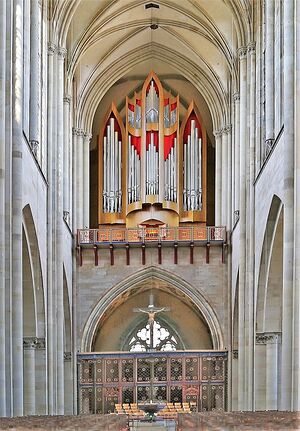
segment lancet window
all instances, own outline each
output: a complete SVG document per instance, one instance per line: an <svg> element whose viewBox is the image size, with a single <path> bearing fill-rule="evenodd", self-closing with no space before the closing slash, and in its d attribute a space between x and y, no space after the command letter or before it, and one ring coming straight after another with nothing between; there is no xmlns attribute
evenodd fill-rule
<svg viewBox="0 0 300 431"><path fill-rule="evenodd" d="M173 351L180 350L183 348L177 335L168 327L163 323L161 323L155 319L153 329L153 344L155 350L164 351ZM149 350L150 346L150 327L148 323L142 326L135 330L131 336L128 345L128 350L132 352L138 352L145 351Z"/></svg>

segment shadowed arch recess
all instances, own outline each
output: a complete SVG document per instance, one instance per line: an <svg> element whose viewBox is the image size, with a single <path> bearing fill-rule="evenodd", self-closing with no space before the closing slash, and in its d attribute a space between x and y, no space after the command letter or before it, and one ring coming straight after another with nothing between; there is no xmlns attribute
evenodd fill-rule
<svg viewBox="0 0 300 431"><path fill-rule="evenodd" d="M160 306L167 305L171 305L172 298L176 298L177 303L181 301L186 311L191 310L191 318L194 323L198 325L199 337L198 344L194 344L191 340L195 332L190 322L182 322L171 313L164 313L163 319L168 319L169 324L183 337L186 348L211 349L222 350L224 345L221 328L215 312L201 293L188 283L171 273L154 267L148 267L129 277L109 290L99 301L95 306L87 320L84 328L81 346L81 351L88 352L98 348L97 338L99 330L99 324L104 324L113 313L114 309L131 298L144 292L144 294L139 298L145 302L139 304L133 300L134 306L147 306L147 301L151 290L154 294L155 302ZM128 333L125 326L121 321L122 333L117 332L115 337L119 339L119 344L123 342ZM173 309L179 310L173 301ZM165 305L165 301L169 298L170 303ZM131 309L133 304L128 303Z"/></svg>

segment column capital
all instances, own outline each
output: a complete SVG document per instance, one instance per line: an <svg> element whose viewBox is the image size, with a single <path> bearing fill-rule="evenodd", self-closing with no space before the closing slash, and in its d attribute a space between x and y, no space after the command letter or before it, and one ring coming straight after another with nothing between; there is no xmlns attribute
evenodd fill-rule
<svg viewBox="0 0 300 431"><path fill-rule="evenodd" d="M63 102L67 104L70 104L71 100L71 95L65 95L63 99Z"/></svg>
<svg viewBox="0 0 300 431"><path fill-rule="evenodd" d="M53 55L55 54L57 50L57 46L52 42L48 42L48 55Z"/></svg>
<svg viewBox="0 0 300 431"><path fill-rule="evenodd" d="M84 133L83 129L78 128L74 128L72 129L73 135L83 137Z"/></svg>
<svg viewBox="0 0 300 431"><path fill-rule="evenodd" d="M46 345L45 338L39 337L37 338L36 339L36 349L38 350L42 350L46 348Z"/></svg>
<svg viewBox="0 0 300 431"><path fill-rule="evenodd" d="M23 348L26 350L31 350L36 348L36 337L24 337L23 340Z"/></svg>
<svg viewBox="0 0 300 431"><path fill-rule="evenodd" d="M92 137L92 134L87 132L84 132L84 136L83 134L85 140L90 141Z"/></svg>
<svg viewBox="0 0 300 431"><path fill-rule="evenodd" d="M240 60L246 59L247 53L247 48L248 47L244 46L242 47L241 47L237 50L238 56Z"/></svg>
<svg viewBox="0 0 300 431"><path fill-rule="evenodd" d="M59 59L64 60L67 54L67 49L63 47L58 47L57 49L58 57Z"/></svg>
<svg viewBox="0 0 300 431"><path fill-rule="evenodd" d="M64 361L71 361L72 357L72 352L64 352Z"/></svg>
<svg viewBox="0 0 300 431"><path fill-rule="evenodd" d="M232 125L231 124L227 124L229 125L224 126L223 131L225 133L231 133L232 129Z"/></svg>
<svg viewBox="0 0 300 431"><path fill-rule="evenodd" d="M232 97L234 101L239 101L240 99L240 93L238 92L234 92L236 93L233 93Z"/></svg>
<svg viewBox="0 0 300 431"><path fill-rule="evenodd" d="M215 138L221 137L222 135L222 129L220 129L213 132L213 135L214 133Z"/></svg>
<svg viewBox="0 0 300 431"><path fill-rule="evenodd" d="M250 42L247 47L248 52L250 55L255 54L256 50L256 43L254 42Z"/></svg>
<svg viewBox="0 0 300 431"><path fill-rule="evenodd" d="M45 338L33 337L24 337L23 340L23 347L25 350L34 349L45 349L46 345L45 344Z"/></svg>
<svg viewBox="0 0 300 431"><path fill-rule="evenodd" d="M262 333L256 333L256 344L262 345L271 344L277 344L281 343L281 332L266 332Z"/></svg>

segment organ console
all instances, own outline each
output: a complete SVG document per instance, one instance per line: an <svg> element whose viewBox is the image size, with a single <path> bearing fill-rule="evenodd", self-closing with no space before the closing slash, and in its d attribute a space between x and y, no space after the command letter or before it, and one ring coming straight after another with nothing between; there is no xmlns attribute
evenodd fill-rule
<svg viewBox="0 0 300 431"><path fill-rule="evenodd" d="M182 223L193 222L206 224L206 133L197 107L192 101L180 125L179 113L180 109L180 99L166 91L154 72L150 72L144 83L142 90L131 98L126 97L126 116L124 124L114 104L110 108L99 136L99 224L123 224L130 228L150 221L171 226L178 226Z"/></svg>

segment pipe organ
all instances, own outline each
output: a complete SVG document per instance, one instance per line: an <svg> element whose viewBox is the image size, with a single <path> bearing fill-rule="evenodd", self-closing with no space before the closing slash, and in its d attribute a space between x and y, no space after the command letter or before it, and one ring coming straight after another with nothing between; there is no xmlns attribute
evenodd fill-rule
<svg viewBox="0 0 300 431"><path fill-rule="evenodd" d="M114 104L108 112L99 137L99 224L110 224L119 223L132 227L151 219L172 226L187 222L195 222L206 223L206 134L197 108L192 101L180 125L179 115L180 107L179 95L175 96L164 90L160 81L154 72L150 72L144 83L141 91L126 99L125 119L124 123Z"/></svg>

